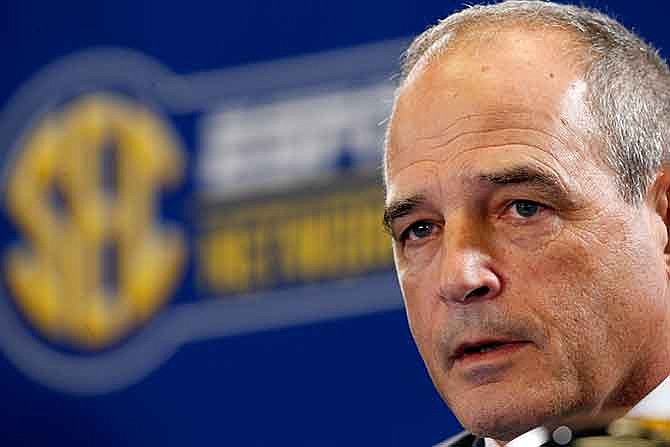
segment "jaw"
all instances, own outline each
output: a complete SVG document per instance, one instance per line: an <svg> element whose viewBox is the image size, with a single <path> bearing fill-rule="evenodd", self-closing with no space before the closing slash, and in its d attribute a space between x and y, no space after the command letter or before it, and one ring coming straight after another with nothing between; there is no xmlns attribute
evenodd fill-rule
<svg viewBox="0 0 670 447"><path fill-rule="evenodd" d="M534 348L530 352L520 356L515 363L505 369L500 370L499 374L484 383L474 384L470 381L464 380L462 374L454 369L447 371L435 371L431 376L442 397L464 427L476 435L489 437L506 442L540 425L551 425L582 410L595 408L586 398L591 393L585 393L579 386L578 381L572 380L574 374L566 368L562 370L553 370L543 363L543 354Z"/></svg>
<svg viewBox="0 0 670 447"><path fill-rule="evenodd" d="M447 403L463 426L471 432L479 436L489 437L504 442L508 442L526 432L541 425L559 425L559 421L576 413L576 409L580 405L569 405L573 408L566 408L565 402L551 396L555 393L550 390L525 390L526 398L522 400L514 398L523 395L518 392L511 393L500 390L500 384L482 387L478 392L465 393L452 399L445 399Z"/></svg>
<svg viewBox="0 0 670 447"><path fill-rule="evenodd" d="M670 358L665 362L657 362L654 366L634 368L635 374L618 379L625 385L613 387L609 393L598 392L595 388L586 389L567 371L560 371L548 377L524 376L514 372L508 377L481 385L468 387L461 380L444 375L433 378L438 390L463 427L478 436L489 437L502 442L508 442L520 435L538 426L555 427L562 425L577 426L604 426L624 414L670 375Z"/></svg>

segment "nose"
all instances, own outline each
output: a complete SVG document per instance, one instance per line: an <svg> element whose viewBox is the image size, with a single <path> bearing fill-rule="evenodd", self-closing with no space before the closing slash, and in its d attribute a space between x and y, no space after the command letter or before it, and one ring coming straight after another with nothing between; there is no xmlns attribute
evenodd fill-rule
<svg viewBox="0 0 670 447"><path fill-rule="evenodd" d="M480 232L485 229L466 228L461 227L460 231L452 232L458 229L452 228L450 234L445 237L441 260L440 271L439 296L445 301L464 304L472 302L493 299L500 294L502 287L501 279L493 267L492 257L486 251L485 235Z"/></svg>

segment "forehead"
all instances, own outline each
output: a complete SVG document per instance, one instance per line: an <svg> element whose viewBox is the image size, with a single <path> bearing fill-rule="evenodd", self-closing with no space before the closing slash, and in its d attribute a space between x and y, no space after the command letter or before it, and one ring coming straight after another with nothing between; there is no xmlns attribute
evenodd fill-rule
<svg viewBox="0 0 670 447"><path fill-rule="evenodd" d="M500 157L502 147L506 157L518 155L540 158L542 162L555 163L563 159L579 163L591 157L589 130L592 126L584 102L587 87L570 54L570 48L574 46L565 32L507 29L487 32L487 39L461 42L412 74L400 93L390 125L386 156L388 186L400 172L423 161L446 162L472 150L477 149L477 159L485 163L487 157Z"/></svg>

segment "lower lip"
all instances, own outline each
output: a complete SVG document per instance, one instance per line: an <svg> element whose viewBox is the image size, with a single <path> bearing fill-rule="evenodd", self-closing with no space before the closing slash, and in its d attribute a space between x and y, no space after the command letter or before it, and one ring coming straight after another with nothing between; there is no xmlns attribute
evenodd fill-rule
<svg viewBox="0 0 670 447"><path fill-rule="evenodd" d="M485 352L479 352L467 354L456 359L455 363L459 364L463 366L468 366L485 363L493 363L503 361L507 359L512 355L522 350L531 344L528 342L514 342L501 345L491 351Z"/></svg>

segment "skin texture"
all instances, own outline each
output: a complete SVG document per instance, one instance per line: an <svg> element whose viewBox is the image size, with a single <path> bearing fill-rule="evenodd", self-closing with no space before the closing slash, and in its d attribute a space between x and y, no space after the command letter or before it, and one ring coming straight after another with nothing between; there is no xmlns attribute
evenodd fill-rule
<svg viewBox="0 0 670 447"><path fill-rule="evenodd" d="M466 429L504 443L540 424L553 425L578 413L593 414L616 407L634 405L670 373L670 297L668 287L668 170L660 171L644 202L635 206L625 203L617 193L612 174L600 160L600 145L583 99L588 86L569 56L570 36L560 31L532 31L512 27L494 31L486 42L472 40L453 47L412 74L400 93L391 119L386 154L387 213L394 240L394 255L411 331L436 388ZM494 337L525 342L512 351L494 359L466 364L450 356L461 342Z"/></svg>

